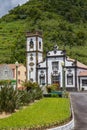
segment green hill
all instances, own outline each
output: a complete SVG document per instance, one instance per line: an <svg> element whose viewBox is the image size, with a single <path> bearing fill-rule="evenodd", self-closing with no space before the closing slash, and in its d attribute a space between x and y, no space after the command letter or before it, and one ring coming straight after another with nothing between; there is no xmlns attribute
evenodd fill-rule
<svg viewBox="0 0 87 130"><path fill-rule="evenodd" d="M62 50L65 46L68 55L75 59L77 58L80 61L86 64L87 64L87 14L87 0L37 0L28 0L30 1L25 4L17 7L12 10L9 11L9 14L6 15L0 19L0 63L14 63L16 60L22 63L25 63L26 59L26 51L25 53L26 45L26 32L29 31L40 30L43 32L44 48L44 56L47 49L51 50L54 44L58 44L58 45Z"/></svg>

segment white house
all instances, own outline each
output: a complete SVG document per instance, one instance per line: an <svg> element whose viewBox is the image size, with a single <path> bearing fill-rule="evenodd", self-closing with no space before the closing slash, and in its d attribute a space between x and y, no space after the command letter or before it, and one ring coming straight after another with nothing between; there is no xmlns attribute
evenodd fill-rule
<svg viewBox="0 0 87 130"><path fill-rule="evenodd" d="M48 51L46 54L46 57L44 61L43 60L43 40L41 32L35 32L34 34L29 32L27 34L26 50L27 68L27 80L30 80L34 82L37 82L41 85L39 86L43 86L56 83L59 84L60 88L62 88L66 87L67 90L81 90L83 87L86 91L87 89L87 66L83 64L76 60L68 58L66 55L66 51L64 50L59 50L59 48L55 45L52 51Z"/></svg>
<svg viewBox="0 0 87 130"><path fill-rule="evenodd" d="M13 72L11 68L6 64L0 64L0 80L13 80Z"/></svg>

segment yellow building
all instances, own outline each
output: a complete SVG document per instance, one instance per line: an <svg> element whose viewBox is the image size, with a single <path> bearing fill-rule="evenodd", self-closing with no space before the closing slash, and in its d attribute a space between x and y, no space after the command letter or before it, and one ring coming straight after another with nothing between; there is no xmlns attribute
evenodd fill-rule
<svg viewBox="0 0 87 130"><path fill-rule="evenodd" d="M18 81L17 88L21 89L23 87L22 84L23 81L26 81L26 68L23 64L19 64L18 66L17 73L17 77ZM14 64L8 64L8 66L12 69L13 73L13 77L15 81L16 79L16 65Z"/></svg>

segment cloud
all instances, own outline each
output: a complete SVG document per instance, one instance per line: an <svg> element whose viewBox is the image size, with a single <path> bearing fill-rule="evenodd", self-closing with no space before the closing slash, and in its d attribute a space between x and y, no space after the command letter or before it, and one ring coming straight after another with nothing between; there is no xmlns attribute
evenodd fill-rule
<svg viewBox="0 0 87 130"><path fill-rule="evenodd" d="M12 1L12 5L16 6L16 5L20 4L20 5L25 3L27 0L10 0Z"/></svg>
<svg viewBox="0 0 87 130"><path fill-rule="evenodd" d="M9 10L15 7L19 4L21 5L25 3L26 2L28 1L26 0L1 0L0 3L0 17L8 13L8 9Z"/></svg>

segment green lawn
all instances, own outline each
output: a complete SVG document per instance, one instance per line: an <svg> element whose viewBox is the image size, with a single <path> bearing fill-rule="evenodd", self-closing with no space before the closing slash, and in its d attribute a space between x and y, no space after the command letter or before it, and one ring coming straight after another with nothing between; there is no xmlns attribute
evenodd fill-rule
<svg viewBox="0 0 87 130"><path fill-rule="evenodd" d="M35 127L44 126L48 126L55 123L61 124L59 123L65 122L63 121L69 119L70 115L71 115L70 112L70 102L68 98L44 98L30 106L26 107L26 108L19 111L13 114L9 117L4 119L0 119L0 129L5 128L7 129L12 128L20 128L29 127L27 128Z"/></svg>

